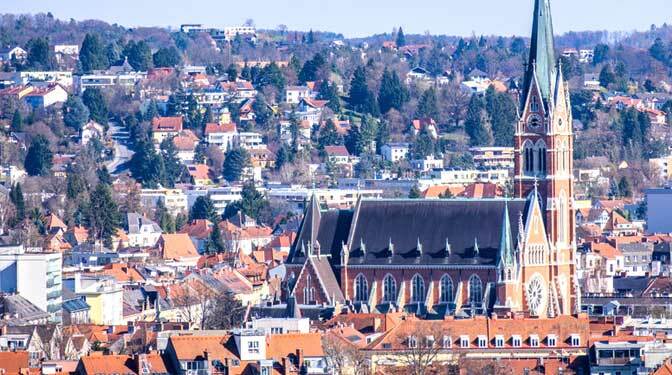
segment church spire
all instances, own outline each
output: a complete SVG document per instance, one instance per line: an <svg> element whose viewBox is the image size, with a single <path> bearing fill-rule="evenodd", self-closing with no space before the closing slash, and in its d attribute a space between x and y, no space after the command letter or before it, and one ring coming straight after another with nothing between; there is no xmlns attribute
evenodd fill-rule
<svg viewBox="0 0 672 375"><path fill-rule="evenodd" d="M532 83L535 77L543 98L546 102L550 102L553 94L552 87L554 83L556 70L556 64L552 21L550 4L550 0L535 0L529 60L526 69L524 80L522 103L526 102Z"/></svg>
<svg viewBox="0 0 672 375"><path fill-rule="evenodd" d="M514 264L513 243L511 233L511 229L508 206L508 201L505 201L505 205L502 220L502 229L500 239L500 253L504 264L509 265Z"/></svg>

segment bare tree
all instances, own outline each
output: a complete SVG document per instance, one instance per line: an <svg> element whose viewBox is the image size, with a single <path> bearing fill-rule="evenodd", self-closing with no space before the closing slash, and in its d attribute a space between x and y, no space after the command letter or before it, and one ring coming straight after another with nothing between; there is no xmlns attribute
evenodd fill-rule
<svg viewBox="0 0 672 375"><path fill-rule="evenodd" d="M412 332L399 333L397 336L398 343L402 345L404 349L398 356L399 362L403 367L407 368L408 373L415 375L424 375L430 373L435 364L434 363L442 349L442 339L443 335L440 330L433 330L431 326L423 325Z"/></svg>
<svg viewBox="0 0 672 375"><path fill-rule="evenodd" d="M7 195L0 194L0 235L5 235L5 228L7 227L8 219L13 216L14 212L14 206L11 202Z"/></svg>
<svg viewBox="0 0 672 375"><path fill-rule="evenodd" d="M180 285L175 286L174 295L172 299L173 305L179 312L183 320L187 321L191 325L200 329L204 327L208 309L212 304L212 302L216 295L215 291L198 281L192 280Z"/></svg>
<svg viewBox="0 0 672 375"><path fill-rule="evenodd" d="M335 374L340 375L348 374L361 375L369 374L369 360L365 353L344 338L334 332L328 332L322 336L322 345L326 356L329 360Z"/></svg>

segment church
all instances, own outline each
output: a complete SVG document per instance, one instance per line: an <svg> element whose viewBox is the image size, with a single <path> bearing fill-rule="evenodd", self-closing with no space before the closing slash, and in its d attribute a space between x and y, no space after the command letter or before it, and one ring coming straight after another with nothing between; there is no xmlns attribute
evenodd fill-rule
<svg viewBox="0 0 672 375"><path fill-rule="evenodd" d="M574 267L575 231L573 208L573 146L572 121L568 89L562 75L560 63L555 57L552 19L548 0L535 0L533 24L529 59L526 65L520 98L519 117L514 131L515 163L513 181L515 197L504 199L451 199L429 200L397 199L362 199L350 210L322 210L314 196L307 208L296 240L286 262L289 293L300 305L326 305L346 304L360 311L407 311L422 315L459 316L523 314L532 317L548 318L579 313L580 298Z"/></svg>

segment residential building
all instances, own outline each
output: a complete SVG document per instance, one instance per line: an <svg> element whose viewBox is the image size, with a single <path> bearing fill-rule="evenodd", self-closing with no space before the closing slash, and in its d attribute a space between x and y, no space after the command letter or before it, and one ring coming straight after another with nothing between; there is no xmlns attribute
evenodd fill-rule
<svg viewBox="0 0 672 375"><path fill-rule="evenodd" d="M415 136L419 135L423 131L428 133L434 140L438 139L438 127L434 119L430 118L422 118L418 119L414 119L411 123L410 132Z"/></svg>
<svg viewBox="0 0 672 375"><path fill-rule="evenodd" d="M381 198L383 194L383 189L313 189L301 186L291 186L289 187L270 187L267 194L269 199L276 199L288 203L294 211L301 212L307 207L306 202L309 202L312 196L315 195L320 203L328 207L339 207L344 208L349 207L353 207L360 198L367 198L374 199Z"/></svg>
<svg viewBox="0 0 672 375"><path fill-rule="evenodd" d="M127 213L127 221L128 225L127 234L129 241L129 246L134 247L153 247L157 244L158 240L162 233L160 226L155 222L137 213Z"/></svg>
<svg viewBox="0 0 672 375"><path fill-rule="evenodd" d="M660 177L661 181L669 181L672 177L672 155L662 157L649 159L649 163L652 169L657 172Z"/></svg>
<svg viewBox="0 0 672 375"><path fill-rule="evenodd" d="M0 61L5 62L10 62L13 60L20 62L25 60L28 56L28 52L20 47L16 46L14 47L4 48L0 49Z"/></svg>
<svg viewBox="0 0 672 375"><path fill-rule="evenodd" d="M289 104L299 104L303 98L310 98L312 97L310 88L306 86L289 86L285 88L285 102Z"/></svg>
<svg viewBox="0 0 672 375"><path fill-rule="evenodd" d="M80 359L74 373L78 375L117 375L121 374L128 375L139 375L143 374L162 375L166 375L170 374L165 363L160 354L153 352L148 354L120 355L113 355L91 354Z"/></svg>
<svg viewBox="0 0 672 375"><path fill-rule="evenodd" d="M199 255L188 234L184 233L177 233L173 234L162 234L158 242L158 248L161 259L172 261L183 264L187 266L195 266L198 260Z"/></svg>
<svg viewBox="0 0 672 375"><path fill-rule="evenodd" d="M262 148L266 147L265 146L262 135L256 132L239 132L235 139L235 143L240 147L247 150Z"/></svg>
<svg viewBox="0 0 672 375"><path fill-rule="evenodd" d="M176 215L180 213L184 213L188 211L188 205L187 196L181 189L173 189L160 188L156 189L142 189L140 195L140 200L143 205L147 207L155 207L160 200L171 215Z"/></svg>
<svg viewBox="0 0 672 375"><path fill-rule="evenodd" d="M119 72L115 73L109 72L98 72L100 73L84 74L80 76L75 76L75 88L81 95L87 88L91 87L104 89L109 88L119 87L129 91L133 90L138 83L145 79L147 73L141 72Z"/></svg>
<svg viewBox="0 0 672 375"><path fill-rule="evenodd" d="M77 296L83 299L90 308L89 313L89 319L91 323L102 325L118 325L127 323L123 319L123 288L113 277L106 276L83 275L77 271L73 278L64 279L64 286L70 290Z"/></svg>
<svg viewBox="0 0 672 375"><path fill-rule="evenodd" d="M71 71L23 71L18 73L20 81L16 83L25 84L32 84L36 86L52 84L58 84L65 88L69 89L73 87L73 75Z"/></svg>
<svg viewBox="0 0 672 375"><path fill-rule="evenodd" d="M345 146L325 146L324 149L328 161L337 165L348 164L350 161L350 154Z"/></svg>
<svg viewBox="0 0 672 375"><path fill-rule="evenodd" d="M68 97L68 92L63 87L58 84L52 84L45 87L38 87L33 90L24 97L25 101L34 108L46 108L59 103L64 103Z"/></svg>
<svg viewBox="0 0 672 375"><path fill-rule="evenodd" d="M103 126L92 120L83 125L80 131L80 141L83 146L85 146L93 139L97 139L100 141L102 141L105 134Z"/></svg>
<svg viewBox="0 0 672 375"><path fill-rule="evenodd" d="M381 146L381 153L384 159L391 162L398 162L407 159L409 152L410 148L410 144L406 143L389 143Z"/></svg>
<svg viewBox="0 0 672 375"><path fill-rule="evenodd" d="M238 134L236 124L234 123L206 123L205 132L206 141L209 145L213 145L217 146L225 153L233 146Z"/></svg>
<svg viewBox="0 0 672 375"><path fill-rule="evenodd" d="M423 159L419 159L411 160L410 163L413 169L421 172L425 172L436 169L444 169L444 160L435 158L433 154L429 155Z"/></svg>
<svg viewBox="0 0 672 375"><path fill-rule="evenodd" d="M61 311L62 295L62 253L54 253L32 252L20 246L0 246L0 291L7 293L15 293L21 296L42 310L50 314L52 322L60 322L62 317Z"/></svg>
<svg viewBox="0 0 672 375"><path fill-rule="evenodd" d="M474 163L478 168L493 168L512 169L514 166L514 147L471 147L469 150L473 157Z"/></svg>
<svg viewBox="0 0 672 375"><path fill-rule="evenodd" d="M174 116L172 117L156 117L152 119L152 136L154 143L159 144L165 139L174 137L178 135L183 129L183 116Z"/></svg>

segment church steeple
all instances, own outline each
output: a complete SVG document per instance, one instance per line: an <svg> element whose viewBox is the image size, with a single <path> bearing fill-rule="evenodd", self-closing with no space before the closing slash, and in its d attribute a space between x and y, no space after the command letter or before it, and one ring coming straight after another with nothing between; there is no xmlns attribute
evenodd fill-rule
<svg viewBox="0 0 672 375"><path fill-rule="evenodd" d="M513 244L511 232L510 218L509 217L508 202L505 202L505 205L502 220L502 231L500 237L500 250L501 262L505 265L510 266L515 262Z"/></svg>
<svg viewBox="0 0 672 375"><path fill-rule="evenodd" d="M537 84L546 103L550 103L553 93L552 87L556 78L556 64L552 21L550 4L550 0L535 0L529 60L525 72L522 101L523 107L526 102L533 81L536 77Z"/></svg>

